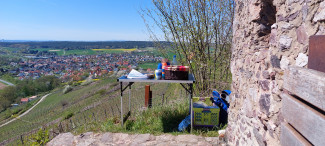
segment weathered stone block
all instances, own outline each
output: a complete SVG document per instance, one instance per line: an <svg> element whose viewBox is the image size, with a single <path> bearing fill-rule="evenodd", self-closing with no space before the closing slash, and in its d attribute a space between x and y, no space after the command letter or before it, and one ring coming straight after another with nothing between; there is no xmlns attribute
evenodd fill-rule
<svg viewBox="0 0 325 146"><path fill-rule="evenodd" d="M198 142L198 136L192 135L178 135L175 139L176 141L181 142L185 142L194 143Z"/></svg>
<svg viewBox="0 0 325 146"><path fill-rule="evenodd" d="M289 64L289 60L286 56L282 56L280 63L280 68L284 70L285 69L287 69Z"/></svg>
<svg viewBox="0 0 325 146"><path fill-rule="evenodd" d="M275 68L280 68L280 61L277 56L273 55L271 57L271 65Z"/></svg>
<svg viewBox="0 0 325 146"><path fill-rule="evenodd" d="M255 3L251 3L249 6L250 20L251 21L255 21L261 18L260 17L261 6Z"/></svg>
<svg viewBox="0 0 325 146"><path fill-rule="evenodd" d="M270 103L270 94L262 94L259 101L260 109L262 111L266 113L267 114L269 113Z"/></svg>
<svg viewBox="0 0 325 146"><path fill-rule="evenodd" d="M299 2L301 0L287 0L289 6L290 5L293 3Z"/></svg>
<svg viewBox="0 0 325 146"><path fill-rule="evenodd" d="M259 84L261 88L265 91L269 91L269 81L267 80L261 80L263 81L259 81Z"/></svg>
<svg viewBox="0 0 325 146"><path fill-rule="evenodd" d="M279 41L279 46L282 51L290 48L291 47L292 39L291 37L285 35L281 35Z"/></svg>
<svg viewBox="0 0 325 146"><path fill-rule="evenodd" d="M291 24L286 22L287 23L283 23L283 25L281 27L283 31L289 30L292 29L292 25Z"/></svg>
<svg viewBox="0 0 325 146"><path fill-rule="evenodd" d="M272 29L271 32L269 39L269 43L273 45L276 45L277 43L276 37L277 35L277 30L276 29Z"/></svg>
<svg viewBox="0 0 325 146"><path fill-rule="evenodd" d="M270 79L270 75L268 71L263 71L262 74L263 78L266 79Z"/></svg>
<svg viewBox="0 0 325 146"><path fill-rule="evenodd" d="M308 61L308 56L306 54L300 53L299 53L298 57L296 59L296 66L303 67L306 65L307 65Z"/></svg>
<svg viewBox="0 0 325 146"><path fill-rule="evenodd" d="M300 27L299 26L297 30L296 28L297 41L302 44L307 44L308 42L308 36L306 32L305 27L306 26L302 25Z"/></svg>
<svg viewBox="0 0 325 146"><path fill-rule="evenodd" d="M74 135L73 134L69 132L70 133L64 133L60 134L57 136L52 140L48 143L47 142L47 146L60 146L69 145L73 145L74 137Z"/></svg>
<svg viewBox="0 0 325 146"><path fill-rule="evenodd" d="M291 21L295 19L296 17L297 19L298 14L299 16L300 11L298 11L294 13L289 15L287 18L288 21Z"/></svg>
<svg viewBox="0 0 325 146"><path fill-rule="evenodd" d="M263 136L260 134L256 128L254 128L253 131L255 137L257 142L258 142L259 146L265 146L264 139L263 141Z"/></svg>
<svg viewBox="0 0 325 146"><path fill-rule="evenodd" d="M316 14L313 19L313 23L314 22L324 21L325 19L325 1L324 1L320 3L320 6L317 13Z"/></svg>

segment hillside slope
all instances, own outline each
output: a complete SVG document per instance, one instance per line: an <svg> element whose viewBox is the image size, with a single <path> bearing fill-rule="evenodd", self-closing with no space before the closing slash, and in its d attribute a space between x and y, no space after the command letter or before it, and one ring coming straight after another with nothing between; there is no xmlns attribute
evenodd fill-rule
<svg viewBox="0 0 325 146"><path fill-rule="evenodd" d="M26 139L26 136L36 132L41 127L46 127L52 129L54 129L60 126L63 131L71 131L73 128L80 127L91 121L100 121L105 120L109 117L119 117L120 100L119 91L119 85L117 83L115 78L108 78L90 84L86 86L75 86L73 91L63 95L62 89L57 89L42 102L27 114L21 118L5 126L0 128L0 144L5 144L14 141L20 141L21 136ZM144 103L144 84L135 84L132 88L132 104L133 110L141 108ZM167 90L168 84L152 84L153 96L159 96ZM152 104L161 104L161 98L155 98ZM67 127L69 122L73 122L73 127ZM125 101L124 105L125 109L127 104ZM62 131L54 131L58 133Z"/></svg>

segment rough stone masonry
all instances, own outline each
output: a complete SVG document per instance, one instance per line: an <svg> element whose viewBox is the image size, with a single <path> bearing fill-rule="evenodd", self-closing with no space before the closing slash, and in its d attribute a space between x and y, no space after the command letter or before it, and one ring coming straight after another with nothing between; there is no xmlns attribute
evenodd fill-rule
<svg viewBox="0 0 325 146"><path fill-rule="evenodd" d="M280 110L282 105L280 94L283 90L283 75L288 66L295 66L306 67L308 60L308 44L310 35L325 35L325 0L235 0L235 19L233 25L233 40L231 70L233 78L232 87L231 105L229 115L229 122L227 130L227 140L230 145L280 145L280 123L284 121Z"/></svg>

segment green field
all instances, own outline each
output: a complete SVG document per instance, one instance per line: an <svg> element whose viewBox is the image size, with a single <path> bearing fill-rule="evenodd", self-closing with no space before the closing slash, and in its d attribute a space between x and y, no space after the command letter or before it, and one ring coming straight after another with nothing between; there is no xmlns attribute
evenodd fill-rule
<svg viewBox="0 0 325 146"><path fill-rule="evenodd" d="M10 51L19 51L21 49L19 48L6 47L3 47L3 49Z"/></svg>
<svg viewBox="0 0 325 146"><path fill-rule="evenodd" d="M141 67L143 69L148 69L148 68L152 69L156 69L158 65L158 63L142 63L144 64L139 64L138 68L139 67Z"/></svg>
<svg viewBox="0 0 325 146"><path fill-rule="evenodd" d="M39 48L37 49L32 49L34 50L43 51L54 52L58 55L62 56L63 55L91 55L96 54L96 52L90 49L86 49L74 50L66 50L60 49L44 48Z"/></svg>
<svg viewBox="0 0 325 146"><path fill-rule="evenodd" d="M118 49L91 49L97 53L102 54L108 54L106 53L111 54L117 54L121 53L132 52L137 50L136 48L128 49L120 48L116 48Z"/></svg>

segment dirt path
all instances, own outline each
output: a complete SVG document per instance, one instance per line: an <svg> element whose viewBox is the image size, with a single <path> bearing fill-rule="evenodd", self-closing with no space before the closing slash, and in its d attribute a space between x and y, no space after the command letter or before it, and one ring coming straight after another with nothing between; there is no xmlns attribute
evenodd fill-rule
<svg viewBox="0 0 325 146"><path fill-rule="evenodd" d="M0 128L16 120L20 118L28 113L41 102L49 95L52 93L50 93L45 95L37 102L37 103L25 112L17 117L1 125L0 124Z"/></svg>
<svg viewBox="0 0 325 146"><path fill-rule="evenodd" d="M8 84L9 86L13 86L15 85L7 81L0 79L0 83L1 82Z"/></svg>

